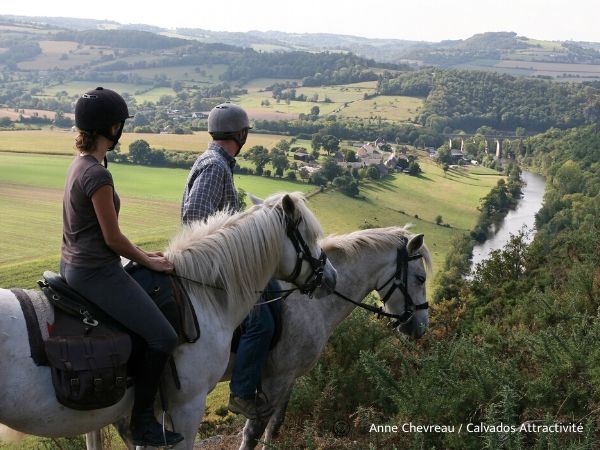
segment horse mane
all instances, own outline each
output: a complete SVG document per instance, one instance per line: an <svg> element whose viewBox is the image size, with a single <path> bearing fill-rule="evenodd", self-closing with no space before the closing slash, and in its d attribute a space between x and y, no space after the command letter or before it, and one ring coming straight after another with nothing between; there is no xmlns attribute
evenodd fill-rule
<svg viewBox="0 0 600 450"><path fill-rule="evenodd" d="M225 290L228 304L234 305L245 299L258 297L256 290L265 286L257 286L257 280L267 278L274 272L276 264L281 259L282 241L286 237L283 212L281 205L283 194L277 194L268 198L263 205L254 206L242 212L235 214L228 210L219 212L202 221L193 222L183 226L182 230L170 241L166 253L167 258L173 262L176 274L198 282L185 282L189 291L205 299L215 301L218 289ZM296 205L297 213L307 225L306 239L315 241L323 234L320 225L314 216L304 204L304 196L300 193L291 193L290 196ZM205 289L208 285L217 289Z"/></svg>
<svg viewBox="0 0 600 450"><path fill-rule="evenodd" d="M403 227L374 228L372 229L359 230L345 235L330 235L321 241L321 246L325 252L338 250L350 258L359 257L362 250L366 248L373 248L377 250L386 251L392 248L405 246L410 238L416 234L409 232L410 224ZM418 253L422 255L426 268L430 273L432 270L432 264L431 255L427 246L423 244Z"/></svg>

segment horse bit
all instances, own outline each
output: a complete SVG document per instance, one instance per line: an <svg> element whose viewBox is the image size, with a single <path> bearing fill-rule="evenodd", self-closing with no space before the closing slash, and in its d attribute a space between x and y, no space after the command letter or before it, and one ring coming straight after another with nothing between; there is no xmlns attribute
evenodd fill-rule
<svg viewBox="0 0 600 450"><path fill-rule="evenodd" d="M374 288L378 291L384 289L388 284L392 283L390 287L381 300L384 306L396 289L400 290L404 297L404 311L401 315L384 312L382 306L378 308L355 301L340 293L337 290L333 292L341 298L378 315L395 319L390 326L395 328L409 321L417 310L427 310L429 306L427 301L421 304L415 304L407 288L408 266L408 262L422 258L423 254L417 254L410 257L406 246L397 249L396 265L396 269L393 275L379 288Z"/></svg>

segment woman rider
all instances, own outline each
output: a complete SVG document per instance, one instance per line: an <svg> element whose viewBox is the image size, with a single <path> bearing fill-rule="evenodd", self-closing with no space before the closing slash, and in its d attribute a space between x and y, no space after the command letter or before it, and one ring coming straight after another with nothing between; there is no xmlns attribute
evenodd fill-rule
<svg viewBox="0 0 600 450"><path fill-rule="evenodd" d="M63 235L61 253L61 273L70 285L125 327L144 339L147 345L135 386L134 402L130 424L134 445L161 446L165 444L163 429L154 416L154 402L162 372L169 357L177 343L177 334L149 296L122 268L120 255L156 271L169 272L173 269L172 263L160 253L147 252L133 245L120 231L118 220L120 201L114 189L112 177L106 166L106 154L116 146L121 135L125 120L130 117L126 103L120 95L111 90L98 87L80 97L75 106L75 120L79 133L75 143L78 153L68 170L63 201ZM166 430L166 445L172 445L184 439L182 435ZM99 163L104 160L105 166Z"/></svg>

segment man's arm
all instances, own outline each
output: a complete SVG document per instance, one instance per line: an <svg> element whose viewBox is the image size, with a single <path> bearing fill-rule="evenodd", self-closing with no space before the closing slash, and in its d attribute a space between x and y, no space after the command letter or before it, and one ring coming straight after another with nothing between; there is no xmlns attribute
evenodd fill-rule
<svg viewBox="0 0 600 450"><path fill-rule="evenodd" d="M221 202L223 194L223 187L226 169L217 164L211 164L203 169L201 173L195 179L188 196L185 200L182 210L182 222L185 224L193 221L204 220L209 216L218 211L218 207Z"/></svg>

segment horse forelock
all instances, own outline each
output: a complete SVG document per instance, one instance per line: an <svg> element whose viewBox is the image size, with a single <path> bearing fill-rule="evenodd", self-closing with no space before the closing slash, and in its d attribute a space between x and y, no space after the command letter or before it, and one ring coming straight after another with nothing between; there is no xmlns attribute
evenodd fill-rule
<svg viewBox="0 0 600 450"><path fill-rule="evenodd" d="M382 251L405 246L410 238L416 235L408 230L411 226L410 224L403 227L374 228L372 229L359 230L345 235L331 235L325 238L321 242L321 246L325 252L339 251L349 258L359 257L362 251L366 248L370 248ZM430 253L427 246L424 243L417 253L423 255L423 261L427 271L431 272L432 268L432 262Z"/></svg>
<svg viewBox="0 0 600 450"><path fill-rule="evenodd" d="M308 242L316 242L324 236L323 230L317 218L307 206L307 200L304 194L300 192L294 192L292 193L276 193L264 200L264 204L272 207L281 205L284 196L287 195L292 199L296 207L296 219L301 219L305 226L303 238Z"/></svg>

